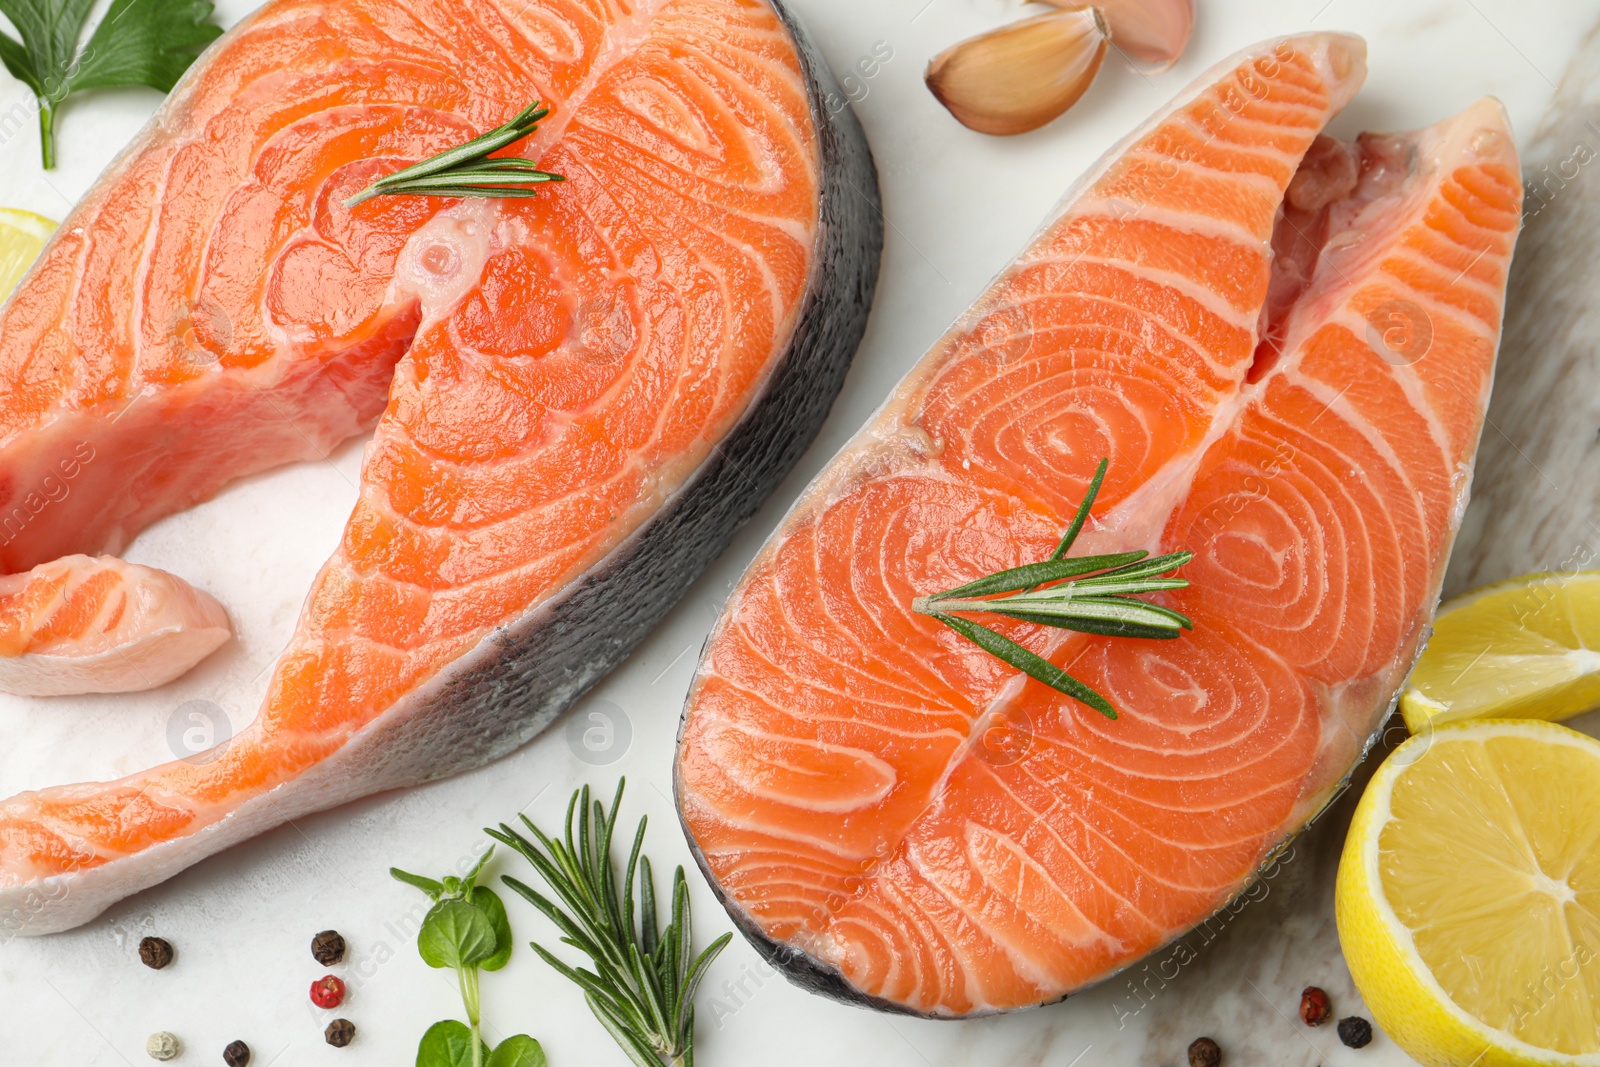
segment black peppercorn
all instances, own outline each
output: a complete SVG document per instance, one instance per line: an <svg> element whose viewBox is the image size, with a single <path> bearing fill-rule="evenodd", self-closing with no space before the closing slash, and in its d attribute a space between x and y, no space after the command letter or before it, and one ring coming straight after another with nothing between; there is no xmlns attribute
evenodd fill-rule
<svg viewBox="0 0 1600 1067"><path fill-rule="evenodd" d="M1190 1044L1187 1051L1190 1067L1218 1067L1221 1061L1221 1053L1218 1044L1212 1039L1208 1037L1200 1037Z"/></svg>
<svg viewBox="0 0 1600 1067"><path fill-rule="evenodd" d="M344 1019L336 1019L325 1028L325 1040L329 1045L340 1048L348 1046L355 1036L355 1025L348 1020Z"/></svg>
<svg viewBox="0 0 1600 1067"><path fill-rule="evenodd" d="M173 961L174 953L171 944L164 939L157 937L144 937L139 944L139 954L143 963L150 968L159 970L166 967Z"/></svg>
<svg viewBox="0 0 1600 1067"><path fill-rule="evenodd" d="M1345 1045L1352 1048L1361 1048L1369 1044L1372 1038L1372 1028L1370 1023L1363 1018L1352 1016L1340 1020L1337 1025L1338 1036Z"/></svg>
<svg viewBox="0 0 1600 1067"><path fill-rule="evenodd" d="M223 1052L223 1059L227 1067L246 1067L251 1058L251 1051L246 1043L240 1040L235 1040L226 1046Z"/></svg>
<svg viewBox="0 0 1600 1067"><path fill-rule="evenodd" d="M346 944L342 936L335 930L325 930L315 936L311 945L311 952L318 963L324 966L335 964L343 960L346 950Z"/></svg>

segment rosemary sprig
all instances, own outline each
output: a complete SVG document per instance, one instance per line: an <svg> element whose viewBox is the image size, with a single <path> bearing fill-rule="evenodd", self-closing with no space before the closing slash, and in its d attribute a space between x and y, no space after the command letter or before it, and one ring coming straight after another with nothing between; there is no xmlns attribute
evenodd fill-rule
<svg viewBox="0 0 1600 1067"><path fill-rule="evenodd" d="M1115 720L1117 711L1102 695L1037 654L992 629L950 613L990 613L1027 622L1100 636L1169 639L1194 626L1189 618L1168 608L1137 599L1140 594L1186 588L1189 581L1166 575L1192 560L1192 552L1180 551L1152 558L1143 550L1086 557L1064 558L1084 526L1108 468L1108 460L1103 458L1070 525L1049 560L1005 570L944 592L914 599L913 610L927 614L1015 668Z"/></svg>
<svg viewBox="0 0 1600 1067"><path fill-rule="evenodd" d="M446 197L523 198L535 196L537 184L564 181L564 176L541 170L534 161L517 157L489 157L496 152L530 135L550 112L536 100L508 122L468 142L375 181L360 193L346 200L345 205L348 209L379 195L424 195Z"/></svg>
<svg viewBox="0 0 1600 1067"><path fill-rule="evenodd" d="M641 854L647 819L640 820L620 883L610 850L626 779L619 781L609 814L586 786L573 795L568 807L563 841L547 837L525 814L520 818L533 840L506 824L485 832L525 856L561 903L554 902L512 876L502 880L552 920L563 934L562 941L588 955L594 970L570 966L536 942L531 946L547 963L583 989L591 1011L637 1067L693 1067L694 996L712 961L733 937L725 933L694 957L687 881L681 865L673 877L670 923L660 929L653 873L649 859Z"/></svg>

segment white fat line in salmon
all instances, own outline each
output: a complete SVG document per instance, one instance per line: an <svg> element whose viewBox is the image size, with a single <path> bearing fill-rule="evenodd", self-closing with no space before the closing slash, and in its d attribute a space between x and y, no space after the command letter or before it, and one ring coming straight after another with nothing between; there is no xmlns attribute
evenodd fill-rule
<svg viewBox="0 0 1600 1067"><path fill-rule="evenodd" d="M1269 485L1296 458L1297 450L1287 442L1279 441L1273 447L1273 456L1257 466L1258 473L1244 477L1240 491L1226 495L1204 511L1190 529L1186 539L1196 550L1207 545L1227 527L1250 503L1266 498Z"/></svg>
<svg viewBox="0 0 1600 1067"><path fill-rule="evenodd" d="M1199 957L1199 950L1215 941L1250 904L1265 900L1270 894L1272 882L1297 855L1292 843L1272 857L1262 870L1258 879L1223 907L1171 944L1160 958L1147 961L1135 971L1125 972L1124 983L1128 992L1110 1005L1117 1020L1118 1030L1123 1029L1157 998L1169 983L1177 979L1182 970ZM1190 943L1198 937L1198 945Z"/></svg>
<svg viewBox="0 0 1600 1067"><path fill-rule="evenodd" d="M1248 70L1242 78L1244 94L1231 84L1224 90L1219 105L1214 105L1206 117L1213 123L1210 132L1191 121L1186 123L1206 144L1210 144L1252 101L1259 102L1268 99L1268 86ZM1184 165L1202 165L1192 150L1185 145L1173 145L1165 155L1154 159L1139 157L1132 160L1124 174L1134 182L1133 189L1143 195L1178 178ZM1292 43L1280 40L1270 54L1258 57L1251 66L1264 78L1276 78L1281 71L1281 64L1295 58L1296 50ZM1129 213L1138 212L1139 205L1127 203Z"/></svg>

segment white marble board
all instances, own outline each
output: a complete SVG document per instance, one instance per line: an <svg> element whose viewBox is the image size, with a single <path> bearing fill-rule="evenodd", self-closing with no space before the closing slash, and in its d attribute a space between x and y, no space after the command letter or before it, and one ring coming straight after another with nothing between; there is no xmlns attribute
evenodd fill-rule
<svg viewBox="0 0 1600 1067"><path fill-rule="evenodd" d="M546 735L494 766L420 789L379 797L279 829L119 905L71 934L0 943L0 1064L82 1067L143 1063L146 1035L172 1029L188 1046L178 1064L216 1064L227 1041L246 1039L260 1065L409 1064L425 1024L460 1012L453 982L419 962L410 939L423 897L387 877L391 863L434 873L470 860L487 842L479 828L526 810L551 824L576 785L630 779L628 813L651 815L650 851L662 866L689 860L668 800L672 739L697 652L726 592L791 499L942 331L1022 245L1071 181L1112 143L1211 63L1262 37L1314 28L1355 30L1370 41L1370 80L1333 132L1422 126L1488 93L1504 101L1521 141L1532 135L1596 10L1579 0L1202 0L1190 52L1169 72L1142 74L1114 56L1085 99L1064 119L1025 137L992 140L956 126L921 85L926 59L955 40L1018 16L1018 0L791 0L839 74L849 73L880 171L889 230L877 305L844 391L817 443L753 523L630 660ZM1311 1032L1293 1018L1302 985L1327 986L1341 1015L1360 1011L1332 931L1332 873L1353 793L1317 824L1249 903L1178 953L1056 1007L964 1023L914 1021L842 1006L791 988L740 941L718 963L702 999L701 1064L955 1066L985 1064L1178 1066L1192 1037L1214 1035L1232 1065L1387 1067L1409 1061L1382 1036L1360 1052L1341 1047L1330 1027ZM220 596L238 623L239 640L180 682L142 696L0 702L0 795L63 781L114 777L181 754L211 727L238 730L253 716L269 668L355 498L359 441L321 463L296 466L235 486L214 501L153 527L134 543L128 558L169 568ZM0 140L0 202L60 218L158 104L157 94L127 91L71 103L60 120L60 169L43 175L31 126ZM492 1037L524 1029L542 1039L555 1067L625 1065L575 992L525 949L482 986ZM306 951L311 934L331 925L349 938L347 1016L360 1027L356 1043L339 1051L321 1041L330 1014L310 1006L306 986L322 972ZM178 962L158 973L136 962L137 939L155 932L178 946ZM696 878L696 908L705 937L730 926ZM0 72L0 126L27 98L21 85ZM552 935L541 919L513 903L517 938ZM615 727L608 751L586 749L581 733L607 719ZM252 8L252 0L222 0L219 16L229 24Z"/></svg>

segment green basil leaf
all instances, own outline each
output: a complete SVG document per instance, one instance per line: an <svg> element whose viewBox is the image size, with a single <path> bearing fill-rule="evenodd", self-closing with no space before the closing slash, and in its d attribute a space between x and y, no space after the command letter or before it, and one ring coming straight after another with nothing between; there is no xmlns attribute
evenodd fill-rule
<svg viewBox="0 0 1600 1067"><path fill-rule="evenodd" d="M0 61L13 76L23 83L38 96L42 96L44 92L43 82L35 70L33 58L24 45L8 34L0 30Z"/></svg>
<svg viewBox="0 0 1600 1067"><path fill-rule="evenodd" d="M470 1067L472 1060L472 1033L464 1023L454 1020L446 1020L434 1024L425 1033L419 1043L415 1067ZM480 1040L479 1044L483 1051L484 1057L488 1058L488 1048Z"/></svg>
<svg viewBox="0 0 1600 1067"><path fill-rule="evenodd" d="M446 899L435 904L425 917L418 935L418 951L428 965L435 968L458 968L475 965L493 956L497 949L497 938L493 923L482 909L467 901Z"/></svg>
<svg viewBox="0 0 1600 1067"><path fill-rule="evenodd" d="M397 868L391 868L390 873L392 877L399 881L417 888L425 893L432 899L437 901L444 890L440 882L404 871Z"/></svg>
<svg viewBox="0 0 1600 1067"><path fill-rule="evenodd" d="M480 962L480 967L487 971L495 971L504 967L510 958L513 946L512 934L507 913L502 900L493 890L486 886L475 886L469 900L488 917L495 931L496 947L493 954Z"/></svg>
<svg viewBox="0 0 1600 1067"><path fill-rule="evenodd" d="M203 50L223 32L220 27L209 22L214 6L209 0L114 0L104 20L100 23L70 73L67 92L95 88L146 86L168 93Z"/></svg>
<svg viewBox="0 0 1600 1067"><path fill-rule="evenodd" d="M495 1048L485 1067L547 1067L547 1058L539 1043L527 1035L519 1034L506 1039Z"/></svg>
<svg viewBox="0 0 1600 1067"><path fill-rule="evenodd" d="M461 881L461 887L464 895L470 896L472 890L475 886L478 877L487 863L492 857L494 853L494 847L493 845L481 856L472 869Z"/></svg>
<svg viewBox="0 0 1600 1067"><path fill-rule="evenodd" d="M8 69L27 84L44 101L57 102L66 96L82 31L93 6L93 0L0 0L0 10L12 23L21 39L2 49ZM20 43L30 60L31 80L12 65L20 59L15 43Z"/></svg>

